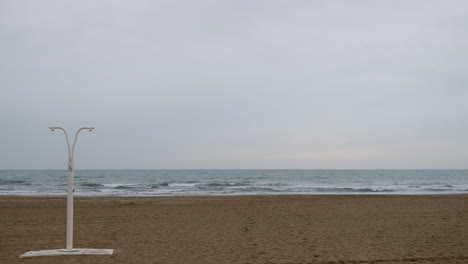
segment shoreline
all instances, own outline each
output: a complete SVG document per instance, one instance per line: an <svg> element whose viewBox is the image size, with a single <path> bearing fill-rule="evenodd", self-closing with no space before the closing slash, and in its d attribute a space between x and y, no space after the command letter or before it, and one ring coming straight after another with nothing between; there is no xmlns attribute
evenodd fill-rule
<svg viewBox="0 0 468 264"><path fill-rule="evenodd" d="M410 195L353 195L273 195L137 197L109 196L75 196L74 247L79 248L105 248L114 249L114 256L77 256L43 257L22 259L21 263L224 263L379 263L387 264L406 263L468 263L468 194ZM66 195L56 196L0 196L0 263L20 263L19 255L28 251L61 248L65 247L66 215Z"/></svg>
<svg viewBox="0 0 468 264"><path fill-rule="evenodd" d="M439 193L376 193L308 193L278 193L272 194L268 193L250 194L203 194L199 195L195 194L181 195L140 195L142 196L134 195L86 195L74 194L73 197L86 198L105 198L109 197L114 198L162 198L166 197L170 198L185 197L241 197L274 196L343 196L375 196L379 197L394 196L467 196L468 198L468 193L445 193L441 192ZM59 197L67 197L66 193L61 194L42 194L38 195L36 194L32 195L28 194L0 194L0 201L2 197L10 198L8 197L27 197L36 198Z"/></svg>

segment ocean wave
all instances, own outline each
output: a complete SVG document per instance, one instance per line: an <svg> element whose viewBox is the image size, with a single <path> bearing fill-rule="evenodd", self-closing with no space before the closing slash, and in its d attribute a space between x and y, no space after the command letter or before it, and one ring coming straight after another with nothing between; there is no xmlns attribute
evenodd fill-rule
<svg viewBox="0 0 468 264"><path fill-rule="evenodd" d="M231 187L242 186L246 186L250 184L248 183L239 183L221 182L215 182L213 183L202 184L199 186L216 187Z"/></svg>
<svg viewBox="0 0 468 264"><path fill-rule="evenodd" d="M262 187L250 186L252 187L247 187L238 189L236 192L239 193L277 193L282 192L285 190L280 190L273 188L266 187Z"/></svg>
<svg viewBox="0 0 468 264"><path fill-rule="evenodd" d="M96 183L81 183L80 186L87 187L93 187L97 188L99 187L103 187L104 185Z"/></svg>
<svg viewBox="0 0 468 264"><path fill-rule="evenodd" d="M171 182L161 182L163 183L153 184L149 187L152 189L157 189L163 187L168 187L170 183Z"/></svg>
<svg viewBox="0 0 468 264"><path fill-rule="evenodd" d="M427 188L422 190L425 190L423 191L432 192L450 192L454 191L453 189L437 188Z"/></svg>
<svg viewBox="0 0 468 264"><path fill-rule="evenodd" d="M188 181L186 182L179 182L169 183L169 187L193 187L197 186L197 183L199 182L193 181Z"/></svg>
<svg viewBox="0 0 468 264"><path fill-rule="evenodd" d="M12 180L0 179L0 184L3 185L13 184L24 185L30 185L31 183L25 180Z"/></svg>
<svg viewBox="0 0 468 264"><path fill-rule="evenodd" d="M382 189L362 188L351 188L347 187L343 188L335 188L331 187L333 188L314 188L311 190L316 192L323 193L384 193L395 192L395 190L391 189Z"/></svg>
<svg viewBox="0 0 468 264"><path fill-rule="evenodd" d="M120 185L115 187L112 189L121 190L128 190L135 189L138 187L134 185L133 186L131 185Z"/></svg>

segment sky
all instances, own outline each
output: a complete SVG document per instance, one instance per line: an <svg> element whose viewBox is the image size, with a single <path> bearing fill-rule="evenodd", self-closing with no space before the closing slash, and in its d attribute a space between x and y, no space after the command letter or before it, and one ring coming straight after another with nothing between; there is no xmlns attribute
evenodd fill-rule
<svg viewBox="0 0 468 264"><path fill-rule="evenodd" d="M468 1L397 0L393 1L358 0L354 1L265 1L185 1L115 1L111 0L55 1L0 0L0 169L62 169L67 167L67 146L62 131L49 132L48 126L66 127L72 141L76 130L83 126L95 126L94 132L81 131L75 150L75 168L82 169L468 169Z"/></svg>

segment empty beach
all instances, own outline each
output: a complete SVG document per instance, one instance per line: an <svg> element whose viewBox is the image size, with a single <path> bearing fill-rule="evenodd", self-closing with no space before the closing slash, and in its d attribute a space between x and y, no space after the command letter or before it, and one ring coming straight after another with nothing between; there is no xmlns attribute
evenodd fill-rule
<svg viewBox="0 0 468 264"><path fill-rule="evenodd" d="M27 251L64 248L66 235L66 196L0 196L0 263L285 263L468 263L468 195L263 195L253 196L198 196L162 197L75 197L74 248L105 248L114 249L113 256L75 256L41 257L20 259L19 256Z"/></svg>

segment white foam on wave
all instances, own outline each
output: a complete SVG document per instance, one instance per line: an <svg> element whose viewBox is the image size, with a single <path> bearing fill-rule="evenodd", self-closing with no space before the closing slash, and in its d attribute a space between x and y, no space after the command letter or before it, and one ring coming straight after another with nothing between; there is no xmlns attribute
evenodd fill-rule
<svg viewBox="0 0 468 264"><path fill-rule="evenodd" d="M197 183L169 183L168 186L171 187L196 187L197 185Z"/></svg>

